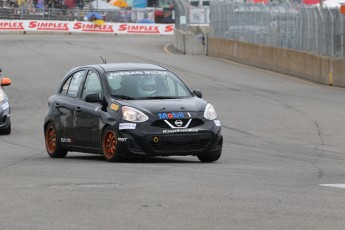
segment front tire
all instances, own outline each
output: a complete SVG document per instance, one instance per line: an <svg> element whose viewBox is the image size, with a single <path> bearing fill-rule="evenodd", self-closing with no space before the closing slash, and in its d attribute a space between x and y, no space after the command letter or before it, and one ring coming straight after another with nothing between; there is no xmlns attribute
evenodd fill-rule
<svg viewBox="0 0 345 230"><path fill-rule="evenodd" d="M9 124L8 127L0 132L1 134L8 135L11 133L11 123L9 120Z"/></svg>
<svg viewBox="0 0 345 230"><path fill-rule="evenodd" d="M49 123L46 128L45 133L45 140L46 148L48 155L52 158L63 158L67 155L67 151L63 149L62 148L58 140L57 135L56 129L53 123Z"/></svg>
<svg viewBox="0 0 345 230"><path fill-rule="evenodd" d="M117 133L109 126L110 127L106 127L103 133L102 140L102 152L105 159L110 162L118 162L122 160L122 158L118 151L117 147L118 147L117 137Z"/></svg>
<svg viewBox="0 0 345 230"><path fill-rule="evenodd" d="M207 163L216 161L220 158L221 154L221 151L218 155L202 156L197 156L200 161L203 162Z"/></svg>

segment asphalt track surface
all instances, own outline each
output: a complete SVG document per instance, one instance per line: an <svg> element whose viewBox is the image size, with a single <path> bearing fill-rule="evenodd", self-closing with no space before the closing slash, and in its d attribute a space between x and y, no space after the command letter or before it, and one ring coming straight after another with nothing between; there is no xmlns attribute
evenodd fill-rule
<svg viewBox="0 0 345 230"><path fill-rule="evenodd" d="M5 88L12 107L12 133L8 136L0 136L0 229L50 230L67 229L145 229L149 230L214 229L243 229L316 230L345 229L345 190L340 188L345 181L345 89L320 85L294 78L205 56L186 56L171 51L172 36L29 35L0 35L0 64L3 69L3 75L12 78L12 86ZM46 153L44 144L43 121L47 108L47 98L55 92L65 73L74 66L101 62L100 55L110 62L146 62L164 65L174 71L193 89L201 89L203 97L214 105L222 122L224 141L223 153L219 161L212 163L201 163L194 157L155 158L150 160L119 163L108 163L99 155L69 153L65 159L50 159ZM322 186L336 183L339 187Z"/></svg>

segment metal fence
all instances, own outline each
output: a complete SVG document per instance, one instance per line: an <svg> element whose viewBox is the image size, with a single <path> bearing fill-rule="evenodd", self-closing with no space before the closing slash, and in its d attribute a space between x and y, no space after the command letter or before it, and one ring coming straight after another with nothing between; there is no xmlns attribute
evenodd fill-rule
<svg viewBox="0 0 345 230"><path fill-rule="evenodd" d="M175 4L174 5L176 18L175 23L175 27L180 30L187 32L188 32L188 29L189 25L204 24L209 24L210 22L210 7L208 6L197 6L191 5L189 0L174 0Z"/></svg>
<svg viewBox="0 0 345 230"><path fill-rule="evenodd" d="M238 3L228 0L211 1L211 10L210 37L238 40L246 42L265 45L275 47L279 47L306 51L325 56L344 58L344 22L345 18L338 8L323 8L298 4L292 4L272 3L264 4Z"/></svg>

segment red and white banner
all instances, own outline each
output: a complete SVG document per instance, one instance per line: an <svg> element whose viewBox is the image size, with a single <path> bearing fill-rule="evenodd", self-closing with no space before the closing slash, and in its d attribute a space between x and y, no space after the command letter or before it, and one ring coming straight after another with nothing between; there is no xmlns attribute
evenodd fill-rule
<svg viewBox="0 0 345 230"><path fill-rule="evenodd" d="M168 35L173 35L174 31L174 24L153 24L131 23L111 23L105 22L102 24L97 24L92 22L70 21L54 21L32 20L0 20L0 32L7 31L24 31L35 31L40 32L45 31L54 32L77 33L93 33L116 34L145 34Z"/></svg>

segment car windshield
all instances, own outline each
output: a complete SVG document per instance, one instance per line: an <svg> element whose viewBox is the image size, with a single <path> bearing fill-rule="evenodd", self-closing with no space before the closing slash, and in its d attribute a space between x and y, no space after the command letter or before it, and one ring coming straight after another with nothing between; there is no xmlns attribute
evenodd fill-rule
<svg viewBox="0 0 345 230"><path fill-rule="evenodd" d="M191 97L192 95L190 91L184 83L175 75L171 72L167 71L147 70L133 70L127 71L106 72L106 78L111 91L111 95L120 99L128 100L147 99L171 99L180 98Z"/></svg>

